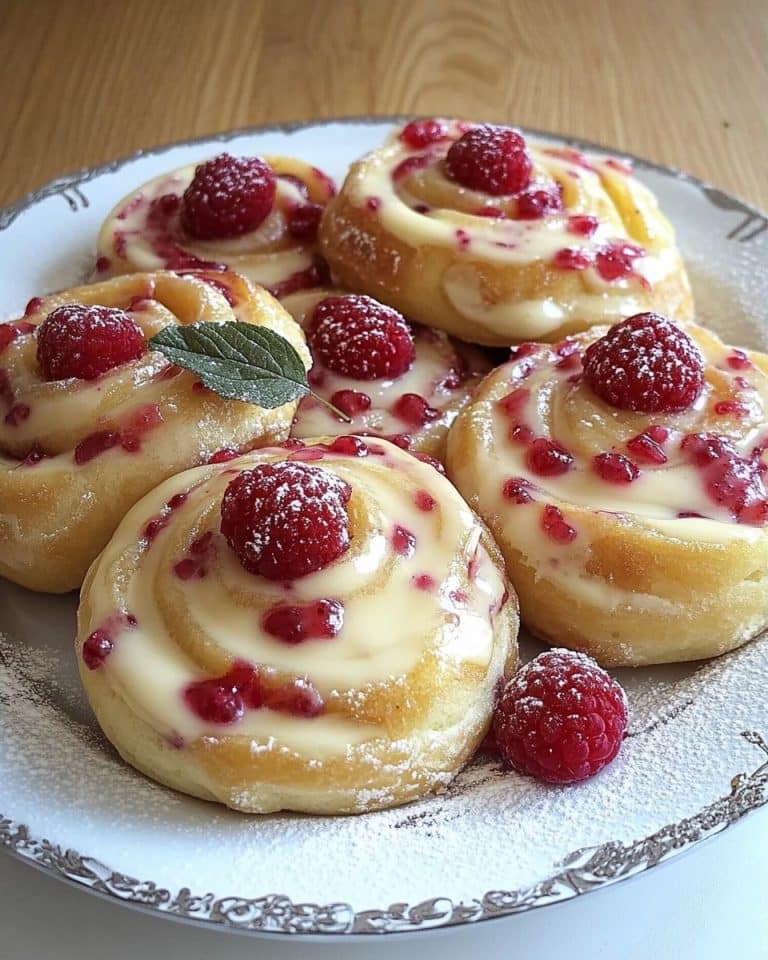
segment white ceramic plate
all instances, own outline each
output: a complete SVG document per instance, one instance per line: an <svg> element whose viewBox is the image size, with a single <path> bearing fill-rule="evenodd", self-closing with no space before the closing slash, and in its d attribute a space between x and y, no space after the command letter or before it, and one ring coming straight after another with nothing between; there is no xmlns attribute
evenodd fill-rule
<svg viewBox="0 0 768 960"><path fill-rule="evenodd" d="M164 790L124 765L100 734L80 689L72 649L76 597L40 597L0 580L0 842L19 857L97 893L181 918L252 932L325 935L424 930L504 916L567 899L643 871L729 826L768 801L768 701L763 692L768 670L768 638L710 664L617 672L629 691L632 713L630 735L618 760L590 783L554 789L503 772L491 760L474 761L445 794L395 810L349 818L247 817ZM93 261L96 234L102 218L123 194L162 171L213 155L224 147L234 153L285 153L303 157L341 179L349 162L384 139L391 121L355 120L242 131L159 149L55 181L0 214L0 318L22 311L29 297L82 282ZM675 225L692 274L701 319L738 344L768 347L768 273L763 269L768 243L767 218L739 201L684 174L636 160L637 175L654 190Z"/></svg>

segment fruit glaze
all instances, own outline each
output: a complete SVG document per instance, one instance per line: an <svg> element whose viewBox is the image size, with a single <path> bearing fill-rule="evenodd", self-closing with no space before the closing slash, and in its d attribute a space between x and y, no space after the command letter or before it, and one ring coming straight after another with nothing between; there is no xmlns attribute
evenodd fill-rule
<svg viewBox="0 0 768 960"><path fill-rule="evenodd" d="M317 252L316 233L324 206L335 193L334 182L321 171L298 159L279 156L236 158L224 153L202 164L186 166L155 178L119 202L106 219L99 234L96 278L138 271L165 269L232 269L263 286L277 297L315 286L327 279L327 268Z"/></svg>
<svg viewBox="0 0 768 960"><path fill-rule="evenodd" d="M634 178L629 162L527 140L514 129L437 119L411 122L352 167L339 195L330 205L321 229L321 244L335 276L346 287L379 296L413 319L477 343L503 345L526 339L550 340L599 322L609 322L650 307L687 320L692 310L690 290L671 226L659 210L654 195Z"/></svg>
<svg viewBox="0 0 768 960"><path fill-rule="evenodd" d="M444 332L407 323L400 313L366 296L344 294L340 291L324 290L296 294L286 298L282 303L305 330L314 362L308 377L314 391L351 418L349 425L311 395L301 400L290 435L300 438L347 433L383 436L399 446L442 459L448 429L479 380L492 368L489 360L480 349L450 339Z"/></svg>
<svg viewBox="0 0 768 960"><path fill-rule="evenodd" d="M643 313L611 328L601 327L551 346L523 343L509 361L488 376L448 436L447 473L491 527L504 551L511 579L520 596L523 620L542 637L592 652L602 663L633 664L711 656L751 639L764 625L768 498L764 481L768 440L768 358L727 346L711 332L692 324L685 331L658 316Z"/></svg>
<svg viewBox="0 0 768 960"><path fill-rule="evenodd" d="M271 410L220 398L204 388L197 378L147 348L147 340L168 325L204 321L225 323L236 320L266 326L287 338L308 362L302 332L273 297L232 272L174 274L159 272L124 276L30 301L23 319L0 327L0 573L35 589L62 591L79 586L89 563L102 548L127 509L156 484L174 473L204 462L223 447L244 450L286 438L296 403Z"/></svg>
<svg viewBox="0 0 768 960"><path fill-rule="evenodd" d="M126 759L168 785L251 813L286 809L333 813L364 811L409 801L445 784L478 745L490 721L497 681L516 661L517 606L506 587L496 546L455 490L438 471L391 444L348 436L261 450L230 461L188 471L159 486L130 512L85 580L79 617L78 657L84 682L101 725ZM407 610L407 616L392 620L394 609Z"/></svg>

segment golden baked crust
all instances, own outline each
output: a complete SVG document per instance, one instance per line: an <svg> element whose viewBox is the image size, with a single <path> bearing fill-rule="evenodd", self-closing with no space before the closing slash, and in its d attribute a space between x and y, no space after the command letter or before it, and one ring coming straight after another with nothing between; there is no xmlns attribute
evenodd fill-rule
<svg viewBox="0 0 768 960"><path fill-rule="evenodd" d="M347 289L371 295L399 309L412 320L476 343L502 347L523 340L553 341L597 323L611 323L636 312L652 309L682 321L693 318L691 290L670 224L659 210L653 194L631 175L626 163L530 142L536 186L562 189L564 211L538 220L516 220L514 197L494 197L453 184L442 171L442 157L467 126L446 121L446 140L415 151L394 135L385 145L353 164L337 197L328 204L320 228L320 246L336 281ZM595 259L601 251L622 249L629 245L629 272L614 279L611 265L597 270ZM564 270L554 264L555 255L566 248L587 254L590 267ZM574 232L572 215L597 217L599 224L591 236ZM430 162L402 175L402 163L427 155Z"/></svg>
<svg viewBox="0 0 768 960"><path fill-rule="evenodd" d="M320 435L359 434L394 438L398 444L442 461L449 427L481 379L491 368L491 361L484 351L433 329L412 325L415 351L414 363L406 373L393 380L357 380L337 374L315 361L310 377L315 393L330 401L336 391L349 390L362 393L372 401L366 410L352 414L350 423L343 422L328 408L312 397L306 397L300 402L291 432L293 437L304 438ZM319 302L329 296L344 296L344 291L325 288L290 295L282 300L283 305L308 335L310 349L309 327L312 311ZM397 415L396 404L404 394L413 394L423 399L430 408L428 419L419 425Z"/></svg>
<svg viewBox="0 0 768 960"><path fill-rule="evenodd" d="M217 265L227 267L266 288L277 297L320 284L328 271L319 259L316 239L311 236L294 237L287 226L292 212L308 203L323 206L335 192L335 185L322 171L298 159L284 156L264 156L277 177L277 188L272 211L257 229L231 239L200 240L187 237L179 224L180 198L193 179L196 165L190 164L164 174L142 185L119 201L103 222L98 239L98 258L95 279L127 273L167 269L205 268Z"/></svg>
<svg viewBox="0 0 768 960"><path fill-rule="evenodd" d="M166 481L131 510L89 572L81 595L77 652L83 684L103 730L128 762L173 788L247 812L269 812L286 809L317 813L354 813L402 804L446 785L480 743L489 725L497 680L516 666L517 604L504 579L502 558L490 536L445 478L432 468L383 440L369 441L367 457L329 452L326 439L311 447L312 464L335 472L351 485L349 551L328 567L286 585L246 573L219 532L220 500L233 475L261 463L306 456L307 450L264 449L225 464L197 468ZM310 719L268 709L248 709L235 725L215 724L196 715L185 703L183 692L189 682L221 677L245 659L273 684L309 682L325 702L321 714ZM312 602L329 595L344 604L344 629L332 639L289 645L269 637L260 626L261 617L277 602ZM92 669L82 660L85 638L103 628L114 642L110 654ZM151 543L142 535L147 523L180 493L187 499ZM396 521L413 530L417 543L411 556L396 555L388 539ZM197 556L206 572L184 580L173 572L181 558ZM417 508L414 497L421 490L437 501L430 511ZM416 572L434 577L433 589L417 588L412 581ZM206 551L189 549L205 537ZM396 608L408 611L406 617L392 617Z"/></svg>
<svg viewBox="0 0 768 960"><path fill-rule="evenodd" d="M14 426L0 419L0 574L34 591L63 592L79 587L87 570L129 508L158 483L181 470L202 463L223 447L241 451L286 438L297 402L271 410L221 398L202 388L194 375L174 366L154 351L93 381L69 380L50 382L41 380L36 359L36 338L30 334L11 343L2 354L3 375L15 400L31 407L28 419ZM266 326L287 338L309 363L302 332L273 297L232 272L178 274L159 272L152 274L136 274L72 289L42 299L26 320L37 327L57 305L73 302L126 308L148 338L169 324L187 324L202 320L225 323L235 320ZM118 440L85 460L80 445L89 438L92 443L108 433ZM135 435L133 444L124 443L127 431Z"/></svg>
<svg viewBox="0 0 768 960"><path fill-rule="evenodd" d="M768 626L768 533L765 526L737 522L724 501L719 505L707 491L704 474L680 446L684 436L711 433L728 439L739 456L741 476L750 476L751 494L765 495L758 468L768 431L768 357L750 352L746 366L737 354L738 370L728 366L733 350L702 327L687 326L706 358L704 391L692 408L677 414L639 414L608 407L581 380L579 359L557 369L562 354L543 346L509 362L488 376L449 433L447 460L448 475L488 524L504 554L510 579L519 595L523 622L541 639L590 653L605 665L641 665L698 659L722 654L752 639ZM622 487L604 481L594 472L593 457L613 450L633 459L625 443L652 425L661 425L670 432L663 446L666 464L640 464L640 478ZM575 459L561 476L538 476L527 459L526 446L509 438L516 422L563 445ZM518 389L523 403L512 417L498 402ZM608 328L597 328L576 338L579 353ZM733 416L715 406L737 396L745 410ZM513 481L506 497L502 491L505 481Z"/></svg>

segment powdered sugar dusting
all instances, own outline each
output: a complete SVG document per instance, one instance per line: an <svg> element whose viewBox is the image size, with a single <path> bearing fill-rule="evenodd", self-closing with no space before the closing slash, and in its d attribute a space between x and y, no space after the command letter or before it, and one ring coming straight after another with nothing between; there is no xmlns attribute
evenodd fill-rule
<svg viewBox="0 0 768 960"><path fill-rule="evenodd" d="M0 763L0 813L30 825L31 831L101 860L113 868L175 889L186 885L196 893L248 896L279 892L298 902L349 902L357 910L441 896L467 901L493 889L514 889L545 879L571 851L613 840L630 841L691 814L728 791L731 776L760 766L760 754L739 735L744 729L768 730L763 681L768 669L768 640L762 639L735 654L697 669L697 665L617 672L630 697L630 731L618 759L597 777L579 786L555 788L503 771L496 760L478 756L442 794L399 809L356 817L318 818L287 815L248 817L165 790L123 764L99 732L81 692L71 645L75 603L73 598L40 598L3 582L0 591L0 683L0 713L5 738ZM540 647L526 640L523 654L528 660Z"/></svg>

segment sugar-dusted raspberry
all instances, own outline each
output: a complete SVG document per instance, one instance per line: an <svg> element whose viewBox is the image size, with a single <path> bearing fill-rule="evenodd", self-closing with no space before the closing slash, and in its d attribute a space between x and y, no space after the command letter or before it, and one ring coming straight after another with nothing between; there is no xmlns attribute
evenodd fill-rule
<svg viewBox="0 0 768 960"><path fill-rule="evenodd" d="M276 188L276 177L270 166L259 157L237 158L224 153L197 166L194 177L182 198L181 225L189 236L203 240L210 240L234 237L255 229L263 222L272 209Z"/></svg>
<svg viewBox="0 0 768 960"><path fill-rule="evenodd" d="M221 531L247 571L272 579L294 579L324 568L344 553L349 545L349 520L346 508L351 492L349 485L327 470L300 461L263 464L241 473L229 483L221 505Z"/></svg>
<svg viewBox="0 0 768 960"><path fill-rule="evenodd" d="M649 413L681 411L690 407L701 392L703 381L703 358L696 344L685 331L672 322L655 313L642 313L633 316L614 326L602 337L589 346L584 357L584 374L587 383L594 393L607 403L620 409Z"/></svg>
<svg viewBox="0 0 768 960"><path fill-rule="evenodd" d="M593 660L585 655L561 649L541 653L507 682L498 700L493 725L496 742L504 759L517 771L551 783L573 783L592 777L616 757L621 745L627 724L627 701L622 687Z"/></svg>
<svg viewBox="0 0 768 960"><path fill-rule="evenodd" d="M71 303L55 308L38 328L37 339L37 359L44 378L49 381L73 378L92 380L125 363L138 359L146 350L145 338L141 330L128 314L117 308Z"/></svg>
<svg viewBox="0 0 768 960"><path fill-rule="evenodd" d="M318 303L313 312L311 321L310 344L314 357L331 370L343 376L363 380L394 379L405 373L414 361L414 341L408 325L400 313L365 295L344 295L325 298Z"/></svg>
<svg viewBox="0 0 768 960"><path fill-rule="evenodd" d="M413 149L421 149L446 138L446 126L441 120L435 119L413 120L405 125L399 135L399 139Z"/></svg>
<svg viewBox="0 0 768 960"><path fill-rule="evenodd" d="M482 125L470 129L449 148L445 161L445 171L449 178L466 187L496 196L515 194L525 189L531 181L532 163L525 140L520 132L510 127L487 125Z"/></svg>

